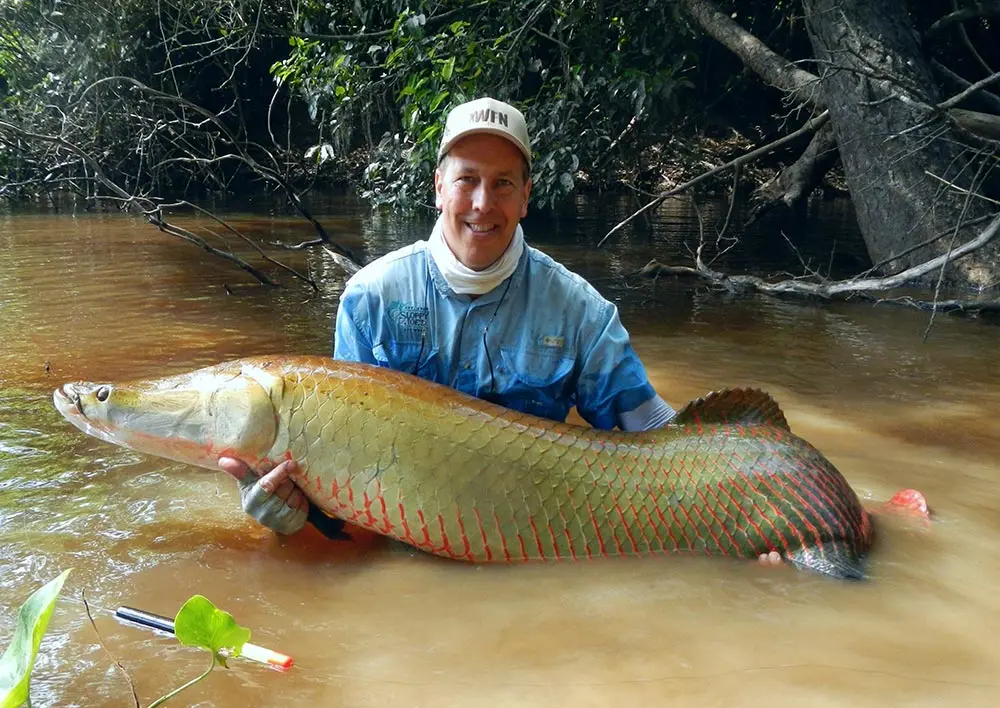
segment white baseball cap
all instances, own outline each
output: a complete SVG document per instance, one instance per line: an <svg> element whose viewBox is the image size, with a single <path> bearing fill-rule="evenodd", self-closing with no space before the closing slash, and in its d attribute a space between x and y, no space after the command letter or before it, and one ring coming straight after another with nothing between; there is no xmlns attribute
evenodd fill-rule
<svg viewBox="0 0 1000 708"><path fill-rule="evenodd" d="M492 98L486 97L455 106L448 114L441 144L438 153L438 162L460 138L475 134L495 134L510 141L522 152L530 169L532 161L530 141L524 116L519 110L508 104Z"/></svg>

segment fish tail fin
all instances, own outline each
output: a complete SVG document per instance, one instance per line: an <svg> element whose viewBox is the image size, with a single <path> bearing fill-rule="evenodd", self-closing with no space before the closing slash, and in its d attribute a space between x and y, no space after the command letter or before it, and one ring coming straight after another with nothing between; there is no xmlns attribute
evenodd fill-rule
<svg viewBox="0 0 1000 708"><path fill-rule="evenodd" d="M792 564L801 569L839 579L850 580L864 580L868 577L865 572L863 555L858 554L852 545L844 541L828 541L823 543L821 547L803 547L789 553L786 557Z"/></svg>

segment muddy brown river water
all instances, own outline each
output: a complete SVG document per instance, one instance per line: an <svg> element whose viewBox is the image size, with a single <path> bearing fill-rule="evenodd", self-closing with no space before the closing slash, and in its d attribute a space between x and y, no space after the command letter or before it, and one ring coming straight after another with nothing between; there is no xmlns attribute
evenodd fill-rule
<svg viewBox="0 0 1000 708"><path fill-rule="evenodd" d="M53 387L66 380L115 380L169 374L234 357L268 353L328 353L343 274L329 258L316 252L282 257L321 278L318 295L284 276L278 290L253 287L241 272L125 215L0 214L0 646L7 646L17 607L35 587L73 567L37 662L33 684L34 706L132 706L130 689L90 626L81 597L85 592L104 645L130 671L143 705L204 670L205 656L166 637L120 624L110 614L120 604L172 616L189 595L202 593L253 630L252 642L294 655L295 667L285 674L237 659L174 701L181 706L606 706L610 705L775 706L995 706L1000 698L1000 326L941 316L923 344L927 313L858 303L819 305L759 298L732 300L678 283L645 283L625 276L670 245L653 234L598 251L589 246L606 231L583 215L570 225L526 231L529 240L580 272L616 301L658 391L676 406L717 387L752 384L772 392L795 431L823 451L871 506L905 486L923 490L936 515L930 532L899 523L883 524L866 583L845 583L740 561L683 557L482 568L404 552L368 536L350 544L328 542L312 529L279 539L244 516L231 479L130 452L84 436L62 421L49 402ZM323 219L335 236L370 257L421 236L427 223L390 220L349 204ZM257 235L294 241L310 234L292 218L232 214L234 222Z"/></svg>

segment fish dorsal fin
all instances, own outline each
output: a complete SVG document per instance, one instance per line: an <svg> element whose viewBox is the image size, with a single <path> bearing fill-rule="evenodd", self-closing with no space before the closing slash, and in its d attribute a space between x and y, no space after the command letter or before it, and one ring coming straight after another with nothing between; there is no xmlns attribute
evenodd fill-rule
<svg viewBox="0 0 1000 708"><path fill-rule="evenodd" d="M741 388L713 392L691 402L671 421L672 424L681 425L693 424L768 425L791 431L789 425L776 401L767 393L758 389Z"/></svg>

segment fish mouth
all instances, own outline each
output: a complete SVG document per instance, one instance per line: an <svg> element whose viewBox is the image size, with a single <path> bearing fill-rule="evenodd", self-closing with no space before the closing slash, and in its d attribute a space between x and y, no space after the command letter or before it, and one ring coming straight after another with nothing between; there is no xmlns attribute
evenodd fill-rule
<svg viewBox="0 0 1000 708"><path fill-rule="evenodd" d="M86 432L98 424L85 410L82 396L94 386L85 382L65 383L54 390L53 397L53 402L58 411L69 421Z"/></svg>
<svg viewBox="0 0 1000 708"><path fill-rule="evenodd" d="M53 396L53 401L57 409L64 415L76 415L83 416L83 413L80 394L73 384L64 384L55 389Z"/></svg>

